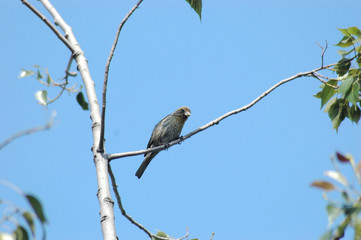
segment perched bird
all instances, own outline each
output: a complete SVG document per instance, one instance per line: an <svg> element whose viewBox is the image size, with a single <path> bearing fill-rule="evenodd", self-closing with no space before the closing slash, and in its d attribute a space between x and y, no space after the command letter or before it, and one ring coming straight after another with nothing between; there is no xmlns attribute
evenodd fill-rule
<svg viewBox="0 0 361 240"><path fill-rule="evenodd" d="M191 110L187 107L181 107L171 114L162 119L154 128L150 139L146 148L150 148L162 145L166 145L170 142L177 139L181 132L185 122L191 114ZM140 178L151 161L160 151L157 151L144 154L145 157L141 165L137 171L135 175Z"/></svg>

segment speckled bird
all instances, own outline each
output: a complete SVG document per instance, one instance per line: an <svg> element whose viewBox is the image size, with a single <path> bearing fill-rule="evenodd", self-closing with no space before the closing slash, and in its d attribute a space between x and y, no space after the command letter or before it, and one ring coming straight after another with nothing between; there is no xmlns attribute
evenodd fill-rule
<svg viewBox="0 0 361 240"><path fill-rule="evenodd" d="M150 139L146 148L150 148L162 145L165 145L178 138L181 132L185 122L191 114L191 110L187 107L181 107L171 114L162 119L154 128ZM137 171L135 175L140 179L145 170L151 161L160 151L157 151L144 154L145 157L141 165Z"/></svg>

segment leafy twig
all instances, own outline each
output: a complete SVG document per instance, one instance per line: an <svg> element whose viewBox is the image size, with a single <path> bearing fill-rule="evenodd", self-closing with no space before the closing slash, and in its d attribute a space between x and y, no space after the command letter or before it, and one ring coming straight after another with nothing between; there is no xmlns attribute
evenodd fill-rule
<svg viewBox="0 0 361 240"><path fill-rule="evenodd" d="M66 88L66 87L68 84L68 77L72 74L69 71L73 60L73 56L71 55L68 62L65 72L65 75L63 79L66 81L62 84L61 88L62 88L57 97L55 97L55 98L48 101L47 104L49 104L55 101L60 98L60 97L63 93Z"/></svg>

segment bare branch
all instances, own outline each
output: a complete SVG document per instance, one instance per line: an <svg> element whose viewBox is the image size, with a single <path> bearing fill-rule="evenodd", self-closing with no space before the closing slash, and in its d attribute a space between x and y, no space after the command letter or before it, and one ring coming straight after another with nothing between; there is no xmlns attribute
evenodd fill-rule
<svg viewBox="0 0 361 240"><path fill-rule="evenodd" d="M337 89L340 87L338 86L331 85L324 80L323 80L321 75L320 75L315 72L314 72L309 76L311 76L317 79L327 86L331 87L332 88Z"/></svg>
<svg viewBox="0 0 361 240"><path fill-rule="evenodd" d="M235 114L245 111L254 105L274 90L280 86L295 79L308 76L313 76L313 73L326 69L337 64L331 64L326 66L315 69L310 71L299 73L291 77L282 80L263 93L249 104L242 107L229 112L210 122L194 130L186 135L179 138L171 142L167 145L161 145L156 147L143 150L127 152L112 154L108 154L108 159L109 161L114 159L144 154L150 152L156 151L163 150L181 142L189 138L198 133L203 131L212 126L219 124L223 120Z"/></svg>
<svg viewBox="0 0 361 240"><path fill-rule="evenodd" d="M325 43L325 47L321 46L317 41L316 44L322 49L321 58L321 68L323 68L324 62L324 55L328 47L328 43L326 39Z"/></svg>
<svg viewBox="0 0 361 240"><path fill-rule="evenodd" d="M126 218L133 224L143 231L152 239L156 238L155 237L159 239L170 240L181 240L186 238L189 236L188 227L187 230L186 235L182 237L177 239L170 237L165 237L157 236L153 234L147 229L142 225L134 220L132 217L127 214L122 204L121 198L119 193L118 190L118 186L116 182L116 180L111 167L109 163L108 170L109 174L112 184L113 190L117 200L118 206L123 216Z"/></svg>
<svg viewBox="0 0 361 240"><path fill-rule="evenodd" d="M21 0L21 2L25 5L42 20L55 34L69 49L70 51L74 53L75 51L74 47L73 46L60 32L48 19L26 0Z"/></svg>
<svg viewBox="0 0 361 240"><path fill-rule="evenodd" d="M118 190L115 178L110 165L109 163L108 170L109 174L111 179L113 190L117 200L118 206L123 216L129 220L132 223L142 230L143 230L151 239L153 234L144 227L144 226L137 222L131 217L127 214L122 204L121 198L119 193Z"/></svg>
<svg viewBox="0 0 361 240"><path fill-rule="evenodd" d="M1 143L0 144L0 150L7 145L16 139L23 136L28 135L29 135L36 132L43 131L50 129L53 125L54 119L56 115L56 112L53 112L51 117L46 124L42 126L38 126L22 131L15 134L7 139Z"/></svg>
<svg viewBox="0 0 361 240"><path fill-rule="evenodd" d="M139 0L139 1L128 13L121 22L117 30L116 34L110 53L105 67L104 82L103 86L102 107L101 124L100 139L99 143L98 152L104 152L104 142L105 122L106 99L107 86L109 70L110 64L114 54L115 49L117 45L119 37L119 35L124 25L128 19L139 6L142 2L144 0Z"/></svg>

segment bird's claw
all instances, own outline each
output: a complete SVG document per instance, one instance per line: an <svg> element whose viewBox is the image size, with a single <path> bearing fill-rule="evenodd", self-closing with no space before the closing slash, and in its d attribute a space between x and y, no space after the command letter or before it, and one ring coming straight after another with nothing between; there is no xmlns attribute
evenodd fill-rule
<svg viewBox="0 0 361 240"><path fill-rule="evenodd" d="M180 141L178 144L180 144L185 140L184 136L181 136L179 137Z"/></svg>

